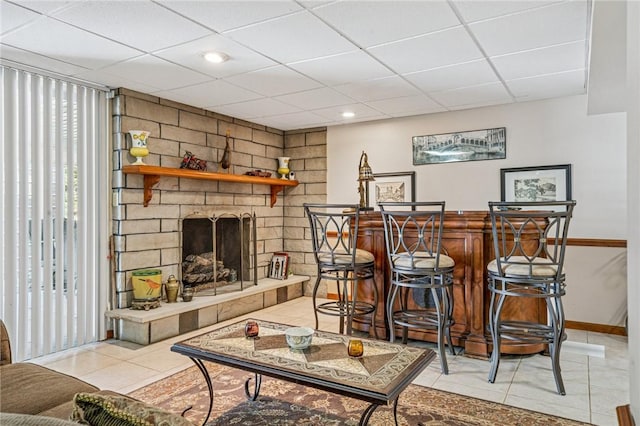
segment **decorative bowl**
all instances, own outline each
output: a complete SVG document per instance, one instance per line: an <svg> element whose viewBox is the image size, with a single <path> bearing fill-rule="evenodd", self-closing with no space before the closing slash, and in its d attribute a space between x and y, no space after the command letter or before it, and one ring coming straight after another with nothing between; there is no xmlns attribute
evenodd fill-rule
<svg viewBox="0 0 640 426"><path fill-rule="evenodd" d="M308 327L293 327L285 330L285 335L287 343L291 349L304 349L310 346L314 330Z"/></svg>

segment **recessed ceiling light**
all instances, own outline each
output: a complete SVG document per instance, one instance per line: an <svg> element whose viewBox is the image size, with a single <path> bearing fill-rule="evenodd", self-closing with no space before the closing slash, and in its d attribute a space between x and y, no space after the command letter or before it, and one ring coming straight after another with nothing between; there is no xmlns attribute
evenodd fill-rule
<svg viewBox="0 0 640 426"><path fill-rule="evenodd" d="M213 63L222 63L228 60L229 56L221 52L208 52L204 54L205 61L206 60Z"/></svg>
<svg viewBox="0 0 640 426"><path fill-rule="evenodd" d="M355 113L350 111L345 111L347 112L343 112L342 115L343 118L353 118L355 115Z"/></svg>

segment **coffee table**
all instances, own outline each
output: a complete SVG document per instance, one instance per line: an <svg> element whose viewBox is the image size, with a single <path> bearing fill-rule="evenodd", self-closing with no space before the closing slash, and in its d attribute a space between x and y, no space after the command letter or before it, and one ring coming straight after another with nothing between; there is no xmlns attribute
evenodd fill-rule
<svg viewBox="0 0 640 426"><path fill-rule="evenodd" d="M208 412L203 424L208 421L213 405L213 384L203 361L208 361L241 369L254 373L245 383L245 392L248 399L256 400L259 395L263 375L312 387L365 401L370 403L361 416L359 424L365 426L378 406L393 404L394 419L397 426L397 408L399 395L435 357L433 350L417 348L378 340L363 339L364 353L362 357L352 358L346 353L350 336L315 330L311 346L302 350L293 350L288 347L285 338L285 331L290 325L257 320L260 335L256 338L246 338L244 332L247 319L174 344L170 350L187 356L200 368L208 387L210 400Z"/></svg>

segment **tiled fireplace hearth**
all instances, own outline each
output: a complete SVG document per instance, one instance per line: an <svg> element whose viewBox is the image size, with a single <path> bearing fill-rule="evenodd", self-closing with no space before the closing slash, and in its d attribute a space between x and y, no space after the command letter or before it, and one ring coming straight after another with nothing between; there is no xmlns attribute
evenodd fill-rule
<svg viewBox="0 0 640 426"><path fill-rule="evenodd" d="M191 302L161 303L160 307L149 311L126 309L118 309L107 312L107 317L113 319L117 325L115 338L143 345L147 345L239 316L291 300L303 296L303 286L310 278L306 276L292 276L286 280L262 279L257 286L252 286L240 291L229 292L212 296L197 296Z"/></svg>
<svg viewBox="0 0 640 426"><path fill-rule="evenodd" d="M326 202L326 129L314 129L288 133L125 89L118 89L113 100L113 213L111 310L106 316L111 319L116 337L145 344L208 325L300 296L307 292L309 279L316 271L309 241L304 239L308 224L303 212L303 202ZM133 297L131 272L141 269L161 269L163 283L171 274L182 280L183 252L182 230L185 218L197 217L212 218L252 217L248 232L253 234L249 246L242 249L243 265L235 264L228 258L221 267L223 274L234 271L237 280L224 278L225 285L206 296L196 294L191 302L164 303L157 309L136 311L130 309ZM136 160L129 154L128 130L150 131L148 146L151 154L143 160L147 165L178 169L186 151L208 162L207 171L240 175L257 169L271 172L276 177L277 157L285 155L291 157L290 168L295 171L299 185L284 188L273 205L271 186L257 183L203 180L164 176L153 187L153 198L144 206L144 176L137 174L123 173L123 167ZM288 251L295 276L285 281L267 279L267 271L273 252ZM231 168L224 170L218 167L225 148L227 131L231 148ZM227 284L232 288L242 279L244 289L228 293Z"/></svg>

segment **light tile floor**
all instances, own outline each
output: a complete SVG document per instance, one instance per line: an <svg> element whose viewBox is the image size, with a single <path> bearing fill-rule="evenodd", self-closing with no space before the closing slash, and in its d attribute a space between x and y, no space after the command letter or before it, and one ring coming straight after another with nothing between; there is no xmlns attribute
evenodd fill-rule
<svg viewBox="0 0 640 426"><path fill-rule="evenodd" d="M625 337L597 333L568 330L569 339L562 350L561 363L567 395L561 396L556 393L549 358L540 355L502 358L495 384L487 383L489 361L460 356L448 356L450 375L441 375L438 359L434 360L414 382L416 384L600 425L617 425L615 407L629 403L629 393L627 341ZM314 326L311 298L303 297L148 346L142 346L119 341L108 341L95 343L34 359L29 361L78 377L103 389L111 389L125 394L193 365L189 359L169 351L172 343L248 317L295 325ZM320 316L320 329L337 332L337 322L335 317ZM420 342L409 342L414 345L434 346Z"/></svg>

